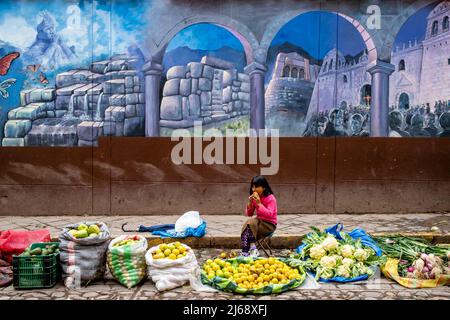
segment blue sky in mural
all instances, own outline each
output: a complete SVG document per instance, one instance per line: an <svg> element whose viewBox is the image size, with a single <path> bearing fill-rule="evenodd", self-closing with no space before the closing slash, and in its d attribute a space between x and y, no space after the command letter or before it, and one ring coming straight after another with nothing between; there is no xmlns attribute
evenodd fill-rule
<svg viewBox="0 0 450 320"><path fill-rule="evenodd" d="M365 49L365 45L362 38L353 25L343 18L333 13L314 11L297 16L282 27L273 40L271 46L279 45L288 42L304 49L312 56L317 59L321 59L332 49L337 47L344 54L356 55Z"/></svg>
<svg viewBox="0 0 450 320"><path fill-rule="evenodd" d="M138 32L145 20L140 17L144 12L144 6L140 6L135 2L128 2L110 0L100 1L74 1L62 0L39 2L41 1L29 1L1 0L0 5L0 29L4 30L13 26L17 32L13 34L5 33L0 34L0 40L7 42L23 50L32 44L36 35L36 26L41 20L40 15L45 9L56 21L56 32L63 37L69 46L74 46L78 56L84 58L93 55L107 54L111 52L125 52L128 46L138 41ZM110 43L111 33L113 33L112 43Z"/></svg>
<svg viewBox="0 0 450 320"><path fill-rule="evenodd" d="M438 1L426 6L418 11L407 20L402 26L400 30L395 39L394 46L401 46L404 44L408 44L409 40L413 42L417 39L418 42L424 40L426 31L427 23L427 17L430 12L441 2Z"/></svg>
<svg viewBox="0 0 450 320"><path fill-rule="evenodd" d="M244 50L240 41L230 32L224 28L210 23L199 23L188 27L179 32L169 43L163 61L165 72L171 67L177 65L184 65L192 61L199 62L204 55L208 55L223 59L234 63L239 71L242 71L246 64L246 60Z"/></svg>
<svg viewBox="0 0 450 320"><path fill-rule="evenodd" d="M219 49L224 46L228 46L237 50L244 50L239 40L235 37L227 30L221 27L207 23L200 23L188 27L179 32L170 42L167 51L170 51L178 47L185 46L195 50L211 50L211 51Z"/></svg>

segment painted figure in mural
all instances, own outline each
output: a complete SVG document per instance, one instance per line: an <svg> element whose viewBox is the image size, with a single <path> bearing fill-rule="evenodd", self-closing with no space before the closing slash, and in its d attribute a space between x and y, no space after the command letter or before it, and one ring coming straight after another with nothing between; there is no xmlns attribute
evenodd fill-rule
<svg viewBox="0 0 450 320"><path fill-rule="evenodd" d="M329 121L325 130L324 135L329 137L332 136L346 136L346 134L343 127L343 114L341 110L335 109L331 109L329 113Z"/></svg>
<svg viewBox="0 0 450 320"><path fill-rule="evenodd" d="M439 136L442 137L450 137L450 112L448 111L447 111L440 116L439 121L440 125L443 129Z"/></svg>
<svg viewBox="0 0 450 320"><path fill-rule="evenodd" d="M246 221L243 226L241 232L241 256L251 256L255 257L259 255L256 245L256 241L265 238L274 232L277 226L277 204L276 199L265 177L261 176L256 176L251 179L248 202L245 211L245 215L251 218ZM256 217L252 217L255 212L256 210Z"/></svg>
<svg viewBox="0 0 450 320"><path fill-rule="evenodd" d="M428 132L430 136L436 136L438 133L438 129L435 125L436 121L436 117L435 114L430 112L430 113L427 114L426 121L426 127L423 129Z"/></svg>
<svg viewBox="0 0 450 320"><path fill-rule="evenodd" d="M428 132L424 130L424 118L420 112L419 110L419 113L414 114L411 119L411 126L409 131L408 131L411 136L431 136Z"/></svg>
<svg viewBox="0 0 450 320"><path fill-rule="evenodd" d="M405 122L406 124L404 130L409 133L409 132L411 129L411 121L413 114L413 112L407 112L405 118Z"/></svg>
<svg viewBox="0 0 450 320"><path fill-rule="evenodd" d="M317 121L317 126L318 136L323 136L327 127L329 120L325 115L320 115Z"/></svg>
<svg viewBox="0 0 450 320"><path fill-rule="evenodd" d="M351 136L369 136L369 134L367 131L363 130L364 118L362 115L357 113L358 114L354 114L351 118L350 131L351 129Z"/></svg>
<svg viewBox="0 0 450 320"><path fill-rule="evenodd" d="M41 15L42 19L37 28L37 33L35 41L23 55L25 61L29 64L40 64L51 69L57 68L69 62L76 56L74 47L69 48L59 36L56 31L56 23L53 17L49 13L44 11Z"/></svg>
<svg viewBox="0 0 450 320"><path fill-rule="evenodd" d="M403 115L398 111L393 111L389 113L389 124L390 128L389 137L408 137L411 135L407 132L402 130L401 128L403 121Z"/></svg>
<svg viewBox="0 0 450 320"><path fill-rule="evenodd" d="M313 115L309 121L308 120L307 126L303 134L304 137L311 137L318 136L317 118L316 114L314 117Z"/></svg>

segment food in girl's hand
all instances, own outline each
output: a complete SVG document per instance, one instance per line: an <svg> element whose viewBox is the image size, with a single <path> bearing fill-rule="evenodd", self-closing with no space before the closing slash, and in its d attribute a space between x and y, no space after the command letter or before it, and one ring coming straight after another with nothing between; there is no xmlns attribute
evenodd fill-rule
<svg viewBox="0 0 450 320"><path fill-rule="evenodd" d="M298 269L289 267L288 265L275 258L260 259L252 260L247 263L233 263L217 258L213 260L209 258L202 268L204 273L208 279L212 279L215 277L225 278L235 283L238 287L246 289L257 289L272 284L287 284L291 281L302 277Z"/></svg>
<svg viewBox="0 0 450 320"><path fill-rule="evenodd" d="M153 259L170 259L174 260L182 258L186 256L187 254L187 249L181 243L177 241L172 243L159 245L158 249L153 252L152 255Z"/></svg>
<svg viewBox="0 0 450 320"><path fill-rule="evenodd" d="M118 242L113 245L113 247L128 246L128 245L130 246L135 244L140 241L140 240L139 236L135 235L133 236L126 236L125 238Z"/></svg>

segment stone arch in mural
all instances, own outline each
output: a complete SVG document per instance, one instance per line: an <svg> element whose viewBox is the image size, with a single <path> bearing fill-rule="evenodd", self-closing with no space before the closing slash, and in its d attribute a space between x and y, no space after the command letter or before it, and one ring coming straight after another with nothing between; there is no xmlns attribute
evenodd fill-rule
<svg viewBox="0 0 450 320"><path fill-rule="evenodd" d="M245 127L248 122L250 109L250 86L249 75L242 70L248 65L247 60L252 53L251 47L248 51L249 43L236 36L237 32L230 32L230 29L217 24L200 22L200 23L192 24L182 30L191 27L192 37L196 37L198 30L197 26L204 32L216 32L220 29L226 30L224 37L228 39L236 38L231 42L234 49L238 42L242 46L233 54L228 51L225 52L230 55L229 59L222 53L219 58L213 53L209 54L210 49L200 49L192 47L196 59L184 59L182 63L177 63L178 58L172 56L170 65L164 64L166 80L163 86L160 107L160 134L164 136L171 135L173 130L183 128L192 130L195 124L199 122L210 127L221 130L231 122L240 124L240 128ZM202 53L199 60L196 56L197 50L206 50L206 54ZM236 53L243 57L236 61ZM186 56L191 58L192 54L189 50ZM219 36L217 43L222 43ZM183 45L188 45L189 41ZM169 43L165 47L169 48ZM210 47L206 43L206 48Z"/></svg>
<svg viewBox="0 0 450 320"><path fill-rule="evenodd" d="M376 61L378 57L377 49L370 33L366 29L358 20L351 17L350 16L340 12L332 10L327 10L319 7L317 8L295 10L287 12L275 17L269 25L267 26L262 38L260 47L264 54L264 62L267 57L267 53L271 44L273 39L283 26L298 16L310 12L316 11L333 13L340 16L350 22L361 35L365 43L368 52L368 56L369 62Z"/></svg>
<svg viewBox="0 0 450 320"><path fill-rule="evenodd" d="M147 69L145 72L155 79L150 78L151 86L155 87L152 91L159 90L159 84L162 68L161 64L166 50L171 40L182 30L193 25L205 23L217 26L229 31L232 35L238 39L244 49L247 65L252 65L254 60L255 52L259 44L256 38L247 26L237 21L224 16L211 16L200 16L187 18L174 25L162 38L158 46L158 50L154 54L151 61L147 64ZM161 115L160 110L160 106L163 102L158 93L150 92L151 98L146 100L146 136L159 136ZM240 80L246 81L245 92L241 93L245 96L245 108L250 110L250 81L249 76L242 75ZM152 69L156 69L154 77L152 74ZM226 110L226 112L235 112L231 110ZM169 124L172 126L176 126L176 124ZM187 122L191 123L192 119ZM211 99L211 105L213 102L211 97ZM187 124L182 125L187 126Z"/></svg>
<svg viewBox="0 0 450 320"><path fill-rule="evenodd" d="M315 130L310 128L311 119L317 119L311 113L318 113L327 112L333 108L339 108L341 101L346 100L345 108L359 105L360 99L360 85L370 82L370 77L366 76L366 67L371 56L372 62L376 61L376 49L369 36L355 20L332 11L324 10L303 11L296 15L284 20L285 23L278 28L267 51L268 55L267 60L269 71L276 49L279 54L284 54L282 43L288 43L286 52L296 51L298 61L305 64L305 74L310 83L304 83L300 81L295 83L286 83L276 77L276 72L270 76L265 96L266 112L266 117L268 124L268 128L278 128L281 135L309 135ZM309 23L306 21L320 21L321 14L326 14L326 19L336 19L345 26L344 32L350 29L357 42L358 52L352 52L354 63L364 65L356 76L352 69L355 65L347 63L348 48L341 54L336 48L339 44L333 44L332 48L326 48L328 52L325 56L315 53L314 49L303 47L299 51L292 46L302 47L302 39L298 43L290 42L289 33L294 39L297 30L301 29L301 23ZM345 90L337 90L344 80L351 76L353 80L354 88L347 85ZM337 41L338 36L333 33L333 41ZM263 38L261 46L268 46L263 43L268 40ZM296 27L287 27L292 21ZM304 15L306 20L296 19ZM279 35L284 35L284 39L278 39ZM281 61L277 57L276 64ZM300 21L298 25L293 20ZM316 37L311 33L309 37Z"/></svg>
<svg viewBox="0 0 450 320"><path fill-rule="evenodd" d="M161 61L167 47L171 40L180 32L184 29L196 24L205 23L212 24L225 29L235 36L241 43L244 49L248 65L254 61L255 51L259 48L259 43L257 39L250 29L245 25L231 18L223 16L211 16L199 16L187 18L175 24L163 37L158 47L159 48L154 57Z"/></svg>

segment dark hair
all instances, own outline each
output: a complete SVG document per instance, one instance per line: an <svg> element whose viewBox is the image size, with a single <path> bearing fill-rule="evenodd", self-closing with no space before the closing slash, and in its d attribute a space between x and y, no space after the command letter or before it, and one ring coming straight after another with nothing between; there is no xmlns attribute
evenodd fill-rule
<svg viewBox="0 0 450 320"><path fill-rule="evenodd" d="M265 177L261 176L254 176L251 181L249 193L250 195L253 194L252 188L253 186L258 187L260 186L264 188L263 195L265 197L271 194L273 194L272 190L270 187L268 182Z"/></svg>

